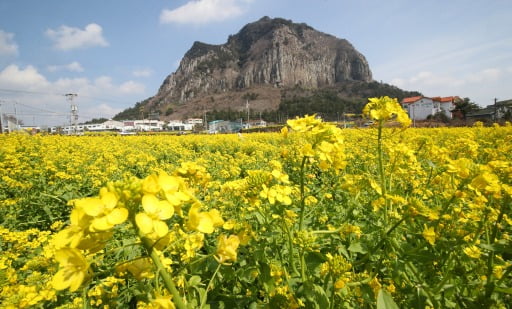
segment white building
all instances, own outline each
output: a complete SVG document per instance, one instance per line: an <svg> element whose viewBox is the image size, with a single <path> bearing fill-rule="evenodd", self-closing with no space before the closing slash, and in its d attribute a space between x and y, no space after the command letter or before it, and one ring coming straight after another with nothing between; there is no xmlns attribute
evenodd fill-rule
<svg viewBox="0 0 512 309"><path fill-rule="evenodd" d="M409 117L413 120L426 120L429 116L433 116L438 113L442 113L452 120L452 112L455 108L455 102L461 99L457 96L445 97L432 97L432 98L420 96L413 97L404 98L401 103L403 107L408 113Z"/></svg>
<svg viewBox="0 0 512 309"><path fill-rule="evenodd" d="M124 121L123 124L123 131L162 131L165 123L163 121L157 120L151 120L147 119L149 120L132 120Z"/></svg>
<svg viewBox="0 0 512 309"><path fill-rule="evenodd" d="M172 120L168 122L166 126L167 126L168 130L173 131L189 131L193 130L194 126L194 124L192 123L185 123L181 121L177 120Z"/></svg>
<svg viewBox="0 0 512 309"><path fill-rule="evenodd" d="M261 127L265 127L267 126L267 122L264 120L260 119L258 120L252 120L248 123L245 124L245 127L248 128Z"/></svg>
<svg viewBox="0 0 512 309"><path fill-rule="evenodd" d="M123 122L112 120L108 120L102 123L92 124L83 125L83 128L87 131L122 131L124 127Z"/></svg>
<svg viewBox="0 0 512 309"><path fill-rule="evenodd" d="M203 119L199 118L190 118L186 120L185 123L189 124L198 125L202 125L203 123Z"/></svg>

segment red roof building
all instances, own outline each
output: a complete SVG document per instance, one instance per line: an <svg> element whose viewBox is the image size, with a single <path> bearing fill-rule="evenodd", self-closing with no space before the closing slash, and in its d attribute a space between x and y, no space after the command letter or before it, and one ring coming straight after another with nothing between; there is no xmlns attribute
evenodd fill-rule
<svg viewBox="0 0 512 309"><path fill-rule="evenodd" d="M432 97L417 96L405 98L401 101L402 107L408 112L409 116L412 120L426 120L429 116L433 116L438 113L442 113L446 115L449 119L452 119L452 112L455 108L455 102L461 99L457 96L441 97Z"/></svg>

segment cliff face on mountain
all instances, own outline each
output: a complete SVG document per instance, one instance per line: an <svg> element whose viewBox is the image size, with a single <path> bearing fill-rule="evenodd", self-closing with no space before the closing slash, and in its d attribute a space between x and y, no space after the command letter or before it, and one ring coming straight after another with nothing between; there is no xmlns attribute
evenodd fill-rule
<svg viewBox="0 0 512 309"><path fill-rule="evenodd" d="M184 56L177 70L166 78L156 95L148 100L149 107L163 111L167 105L178 106L193 101L199 101L207 96L211 102L234 99L221 95L234 92L242 92L252 89L267 89L265 93L279 93L276 89L293 87L318 88L346 81L357 81L368 82L372 81L372 75L365 57L354 48L348 41L320 32L305 24L299 24L285 19L265 17L243 27L237 34L230 36L225 44L217 45L195 42L191 48ZM202 100L202 109L207 108L208 102ZM269 100L275 100L275 95L269 95ZM265 98L265 94L261 93L260 99Z"/></svg>

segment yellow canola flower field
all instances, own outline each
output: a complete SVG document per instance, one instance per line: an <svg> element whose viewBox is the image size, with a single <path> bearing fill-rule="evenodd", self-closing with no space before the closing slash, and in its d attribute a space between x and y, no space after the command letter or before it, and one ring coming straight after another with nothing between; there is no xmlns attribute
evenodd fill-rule
<svg viewBox="0 0 512 309"><path fill-rule="evenodd" d="M460 128L405 129L410 123L389 98L374 98L364 112L378 123L373 129L341 129L311 116L291 120L281 133L230 135L150 136L56 136L0 135L0 308L76 308L80 307L119 308L134 306L141 308L390 308L463 307L508 308L512 294L512 126ZM385 122L397 120L404 128L387 127Z"/></svg>

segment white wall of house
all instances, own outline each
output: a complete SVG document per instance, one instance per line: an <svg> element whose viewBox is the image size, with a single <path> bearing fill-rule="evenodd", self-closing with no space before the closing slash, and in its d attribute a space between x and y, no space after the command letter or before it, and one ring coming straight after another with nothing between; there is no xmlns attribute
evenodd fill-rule
<svg viewBox="0 0 512 309"><path fill-rule="evenodd" d="M101 124L106 128L104 129L111 130L122 130L124 126L123 122L113 120L109 120Z"/></svg>
<svg viewBox="0 0 512 309"><path fill-rule="evenodd" d="M455 104L451 101L447 102L441 102L440 105L441 111L450 119L452 119L453 118L452 113L451 111L455 109Z"/></svg>
<svg viewBox="0 0 512 309"><path fill-rule="evenodd" d="M450 112L456 108L452 100L446 100L450 97L444 98L437 97L433 98L422 97L415 101L410 103L402 103L403 108L408 112L409 117L413 120L426 120L430 116L432 116L440 112L444 113L449 119L452 119L452 112Z"/></svg>
<svg viewBox="0 0 512 309"><path fill-rule="evenodd" d="M163 127L165 123L163 121L155 120L134 120L134 129L138 131L159 131L163 130Z"/></svg>
<svg viewBox="0 0 512 309"><path fill-rule="evenodd" d="M193 130L194 126L194 124L190 123L185 123L181 121L175 121L169 121L169 123L167 125L168 130L175 131L189 131Z"/></svg>
<svg viewBox="0 0 512 309"><path fill-rule="evenodd" d="M424 97L412 103L407 103L403 104L403 108L404 107L408 113L409 117L413 120L425 120L430 115L434 115L438 111L440 111L439 102L434 103L434 101L430 98Z"/></svg>
<svg viewBox="0 0 512 309"><path fill-rule="evenodd" d="M203 119L199 118L190 118L188 119L187 119L185 123L192 124L203 124Z"/></svg>

